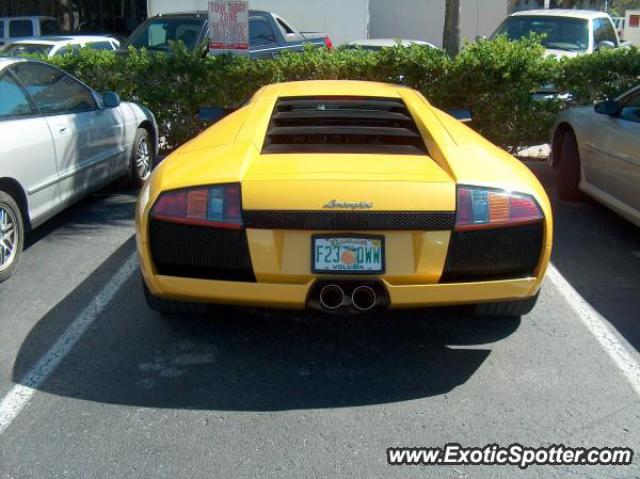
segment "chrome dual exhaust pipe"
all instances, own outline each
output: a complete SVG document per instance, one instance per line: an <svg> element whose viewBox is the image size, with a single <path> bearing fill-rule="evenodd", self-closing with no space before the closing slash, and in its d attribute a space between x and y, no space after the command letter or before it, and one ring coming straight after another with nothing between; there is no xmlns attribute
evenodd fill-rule
<svg viewBox="0 0 640 479"><path fill-rule="evenodd" d="M374 289L368 286L360 286L355 288L352 294L351 301L352 304L355 309L361 312L369 311L375 307L378 301L377 295Z"/></svg>
<svg viewBox="0 0 640 479"><path fill-rule="evenodd" d="M344 290L339 286L335 284L328 284L321 289L319 296L320 304L324 309L331 310L335 310L341 307L345 302L345 298L346 296Z"/></svg>
<svg viewBox="0 0 640 479"><path fill-rule="evenodd" d="M367 312L374 308L378 303L378 297L376 291L372 288L368 286L359 286L354 289L349 299L342 287L335 284L328 284L321 288L319 295L319 301L322 308L330 311L334 311L344 306L352 305L358 312Z"/></svg>

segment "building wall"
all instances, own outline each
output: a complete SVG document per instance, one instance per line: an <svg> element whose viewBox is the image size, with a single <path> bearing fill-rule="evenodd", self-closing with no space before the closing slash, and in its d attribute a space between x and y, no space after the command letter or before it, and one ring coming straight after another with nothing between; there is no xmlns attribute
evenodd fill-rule
<svg viewBox="0 0 640 479"><path fill-rule="evenodd" d="M370 17L369 34L371 38L390 38L399 37L427 41L437 46L442 46L442 41L445 11L445 0L370 0ZM507 15L508 2L504 0L462 0L461 33L462 38L473 42L478 35L490 35Z"/></svg>
<svg viewBox="0 0 640 479"><path fill-rule="evenodd" d="M462 0L461 33L463 40L475 41L477 36L488 36L492 34L508 14L508 6L506 1L502 0Z"/></svg>
<svg viewBox="0 0 640 479"><path fill-rule="evenodd" d="M328 33L335 45L360 39L367 38L369 17L369 0L249 0L252 8L271 11L281 16L291 23L300 31L322 31Z"/></svg>

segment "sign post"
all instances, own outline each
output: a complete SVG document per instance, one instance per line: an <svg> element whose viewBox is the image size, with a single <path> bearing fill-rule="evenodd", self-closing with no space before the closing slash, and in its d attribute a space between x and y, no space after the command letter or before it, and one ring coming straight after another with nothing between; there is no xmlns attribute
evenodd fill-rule
<svg viewBox="0 0 640 479"><path fill-rule="evenodd" d="M209 32L210 30L209 49L209 53L215 55L227 53L245 55L249 54L249 32L248 21L249 11L248 0L214 0L208 2Z"/></svg>

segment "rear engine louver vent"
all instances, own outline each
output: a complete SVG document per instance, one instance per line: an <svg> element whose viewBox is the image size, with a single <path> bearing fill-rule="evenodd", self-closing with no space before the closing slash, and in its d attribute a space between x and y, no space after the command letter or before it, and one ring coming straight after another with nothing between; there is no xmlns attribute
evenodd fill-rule
<svg viewBox="0 0 640 479"><path fill-rule="evenodd" d="M422 155L427 154L427 150L416 124L401 99L351 97L292 97L278 99L271 119L262 151L263 154L284 153L353 153Z"/></svg>

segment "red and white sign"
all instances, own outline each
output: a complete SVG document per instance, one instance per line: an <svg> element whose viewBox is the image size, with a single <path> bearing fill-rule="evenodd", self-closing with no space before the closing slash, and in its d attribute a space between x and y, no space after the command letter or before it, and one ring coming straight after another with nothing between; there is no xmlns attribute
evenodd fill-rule
<svg viewBox="0 0 640 479"><path fill-rule="evenodd" d="M248 21L249 11L248 0L215 0L209 1L208 8L210 37L209 42L209 51L214 54L227 53L246 54L249 50L249 30Z"/></svg>

